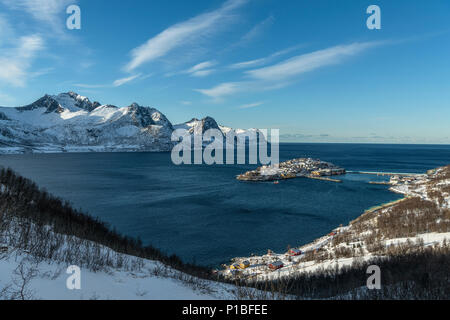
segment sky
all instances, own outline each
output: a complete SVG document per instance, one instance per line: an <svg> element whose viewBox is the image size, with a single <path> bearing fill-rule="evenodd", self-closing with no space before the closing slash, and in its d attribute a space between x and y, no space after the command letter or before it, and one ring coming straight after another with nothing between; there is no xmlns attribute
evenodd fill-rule
<svg viewBox="0 0 450 320"><path fill-rule="evenodd" d="M450 143L450 0L425 1L335 0L151 0L0 0L0 105L10 107L30 104L45 94L73 91L98 102L124 107L134 102L159 109L175 124L207 116L215 118L220 124L236 128L280 129L281 141L298 142L435 143ZM67 29L66 21L71 15L65 11L72 4L80 7L81 29ZM381 13L381 29L369 29L366 22L370 16L366 9L371 5L378 5Z"/></svg>

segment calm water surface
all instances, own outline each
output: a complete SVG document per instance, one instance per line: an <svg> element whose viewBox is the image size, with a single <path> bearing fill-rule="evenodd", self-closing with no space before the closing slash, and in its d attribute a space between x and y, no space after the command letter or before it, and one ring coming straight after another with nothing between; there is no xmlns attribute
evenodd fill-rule
<svg viewBox="0 0 450 320"><path fill-rule="evenodd" d="M266 252L269 248L276 251L285 250L288 245L295 246L304 244L357 217L368 207L399 198L396 194L389 192L386 186L367 184L369 180L381 179L377 177L351 174L344 176L342 184L306 179L295 179L281 182L278 186L271 183L245 183L235 180L236 175L255 168L249 165L219 166L175 166L171 162L169 153L90 153L86 154L56 154L0 155L0 165L11 167L54 194L72 202L76 208L80 208L109 223L124 234L141 238L144 243L153 245L168 253L175 253L185 260L208 266L217 266L233 257ZM358 170L420 173L432 168L450 163L450 146L426 145L307 144L283 144L280 151L281 161L299 157L313 157L332 162L349 170Z"/></svg>

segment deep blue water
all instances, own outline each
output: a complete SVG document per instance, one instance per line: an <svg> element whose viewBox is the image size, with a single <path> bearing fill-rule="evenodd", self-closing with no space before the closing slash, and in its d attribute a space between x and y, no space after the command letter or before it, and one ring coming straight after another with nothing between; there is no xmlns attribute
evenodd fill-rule
<svg viewBox="0 0 450 320"><path fill-rule="evenodd" d="M89 153L85 154L50 154L6 155L0 156L0 165L11 167L23 175L32 179L52 193L72 202L74 206L99 217L127 235L141 238L145 244L151 244L168 253L175 253L185 260L209 266L217 266L233 257L265 252L269 249L282 252L289 245L293 246L304 244L359 216L366 208L399 198L399 195L389 192L386 186L367 184L378 177L350 174L343 177L343 184L305 179L283 181L278 185L267 183L246 183L235 180L236 175L255 167L250 165L200 166L175 166L171 162L169 153ZM404 172L422 172L432 168L450 163L450 146L428 145L309 144L282 144L280 152L281 160L302 157L313 157L332 162L349 170Z"/></svg>

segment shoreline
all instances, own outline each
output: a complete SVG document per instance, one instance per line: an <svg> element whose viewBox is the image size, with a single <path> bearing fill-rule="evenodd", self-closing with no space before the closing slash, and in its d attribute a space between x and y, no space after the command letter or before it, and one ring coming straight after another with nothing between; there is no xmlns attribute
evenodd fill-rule
<svg viewBox="0 0 450 320"><path fill-rule="evenodd" d="M345 226L342 225L333 229L332 229L330 233L317 238L312 241L302 245L294 248L303 249L307 249L313 247L315 251L320 247L319 244L321 245L328 242L332 240L333 237L337 235L343 230L344 230L350 226L352 222L357 220L363 217L367 214L374 213L380 210L387 209L396 205L410 198L405 195L402 198L368 208L360 215L354 219L348 222L349 223ZM239 260L246 259L245 257L235 257L229 260L234 263ZM395 191L388 189L394 193L400 193Z"/></svg>
<svg viewBox="0 0 450 320"><path fill-rule="evenodd" d="M375 212L379 210L386 209L390 207L400 203L408 199L410 197L406 196L402 197L402 198L385 203L371 207L365 210L363 214L360 216L358 218L367 213L370 213ZM396 192L391 191L391 192L396 193Z"/></svg>
<svg viewBox="0 0 450 320"><path fill-rule="evenodd" d="M393 174L389 183L391 187L387 189L393 193L402 194L402 198L368 208L359 216L355 219L351 221L345 226L342 225L334 229L328 234L314 240L301 246L290 249L285 253L274 253L269 250L267 254L259 256L243 257L238 257L231 259L232 265L242 260L251 266L235 270L231 270L229 266L220 271L224 276L233 279L243 277L248 281L254 281L256 282L275 278L288 277L293 274L300 274L317 270L319 268L331 267L335 264L341 266L349 266L354 262L355 256L345 259L339 258L319 260L319 262L307 260L306 257L310 255L315 255L323 250L330 251L330 244L335 242L342 243L337 240L345 236L354 229L355 224L372 219L376 219L384 213L388 212L402 203L415 198L427 200L427 192L421 194L417 191L428 183L432 183L437 174L441 170L445 170L445 167L429 170L426 174L415 174L411 176L402 175L399 181L399 175ZM450 233L446 232L440 234L435 232L426 232L422 234L417 234L413 239L427 238L434 239L441 242L450 237ZM369 253L361 255L362 261L367 261L378 256ZM399 239L388 239L385 241L394 243L401 242L403 238ZM360 237L363 237L363 233L370 233L373 231L369 229L362 231ZM351 246L361 246L361 239ZM277 268L272 268L274 262L279 264ZM254 268L252 263L256 263Z"/></svg>

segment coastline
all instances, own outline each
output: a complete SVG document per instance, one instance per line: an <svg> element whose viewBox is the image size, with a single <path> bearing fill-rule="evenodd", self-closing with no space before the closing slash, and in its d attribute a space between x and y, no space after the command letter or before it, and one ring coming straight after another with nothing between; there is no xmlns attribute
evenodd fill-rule
<svg viewBox="0 0 450 320"><path fill-rule="evenodd" d="M318 297L323 298L340 298L352 289L358 291L362 284L349 284L349 287L337 288L331 293L326 290L334 277L345 280L348 276L365 274L364 263L379 264L388 270L396 270L398 259L403 259L404 263L399 271L403 275L396 278L399 283L409 274L419 281L423 272L428 272L430 255L434 269L439 270L441 260L448 258L449 247L446 243L450 238L449 210L444 211L446 220L440 231L434 226L425 232L389 237L383 241L387 251L379 251L378 243L361 245L362 241L370 239L370 229L359 229L364 222L371 228L370 220L374 218L378 220L390 215L388 211L406 203L407 207L422 211L426 217L431 213L433 220L437 215L429 210L432 206L423 208L415 205L421 201L434 204L436 208L433 186L447 190L441 207L450 209L450 166L429 173L426 179L419 179L410 184L399 184L391 190L403 193L405 197L370 209L344 227L338 227L329 234L299 248L301 255L279 255L271 253L264 257L251 257L248 270L237 270L239 277L231 278L222 272L212 273L208 270L203 278L194 265L184 265L175 258L162 256L156 249L139 247L140 244L121 239L136 247L130 251L125 248L115 247L120 236L108 233L113 242L109 243L98 234L99 230L103 233L108 231L100 223L95 237L90 231L87 239L84 233L79 237L62 229L60 234L54 227L61 228L61 223L54 224L50 233L42 234L44 230L37 228L31 221L33 239L23 247L20 231L14 238L7 238L1 250L6 249L6 258L20 246L23 258L21 264L9 259L0 260L0 267L8 272L1 274L5 281L13 274L14 268L19 267L43 248L34 246L35 239L47 239L46 245L51 246L55 241L48 241L48 235L59 238L57 252L53 251L51 258L40 260L40 275L36 279L40 286L52 286L54 282L45 277L44 273L53 272L54 267L60 267L62 263L77 263L84 261L86 269L95 271L88 276L104 272L108 275L112 272L127 284L127 293L121 291L121 297L130 297L149 298L154 297L141 287L150 288L158 281L162 288L169 288L168 283L182 297L217 298L223 295L234 298L255 297L255 292L260 290L262 298L275 298L286 299L288 293L290 298ZM17 193L17 183L12 183L7 176L14 173L4 172L4 186L0 189L4 195L16 195L16 201L32 204ZM255 275L255 259L262 259L256 267L262 272L266 267L265 257L276 267L276 261L284 258L292 263L277 269ZM13 214L9 229L27 225L16 221L22 219L30 222L30 217ZM101 279L95 285L108 292L116 287ZM358 248L361 252L366 251L361 257L346 253L349 247ZM404 252L405 248L423 250L418 252L418 257ZM80 243L88 259L79 260ZM335 257L329 258L328 248L337 248ZM287 288L282 278L286 278L290 284L296 284L297 288ZM52 219L62 219L60 214L48 216ZM421 193L425 200L410 196ZM66 249L76 245L77 250L69 250L70 256ZM311 277L315 281L313 287L309 286ZM423 221L412 221L411 226L421 223ZM315 292L317 287L324 289L322 293ZM49 291L40 291L46 298ZM98 293L92 291L92 297L98 297ZM152 254L153 258L146 256L145 251ZM350 231L357 231L355 239ZM302 291L309 288L314 291L308 292ZM447 275L444 269L442 279ZM39 191L35 189L29 196ZM268 286L273 285L272 289L267 290ZM389 264L393 256L394 262ZM415 267L411 268L411 261ZM86 219L90 217L81 215Z"/></svg>
<svg viewBox="0 0 450 320"><path fill-rule="evenodd" d="M302 252L298 256L290 253L291 248L285 253L276 254L270 251L264 256L238 257L231 259L232 265L244 261L251 265L248 267L231 270L229 266L224 265L225 269L220 272L229 279L243 279L254 282L265 281L294 276L296 274L314 272L318 270L335 267L339 269L351 266L355 261L355 257L339 257L335 259L326 259L320 257L318 263L307 255L316 255L325 248L329 251L330 244L347 234L352 227L362 221L381 218L384 213L389 212L410 200L419 199L429 201L427 192L421 194L418 190L426 190L422 186L433 180L435 175L450 167L443 167L431 170L424 174L418 174L394 176L391 173L390 191L399 194L403 194L402 198L385 203L366 209L361 215L344 226L337 227L328 234L318 238L311 242L294 248L295 252ZM450 232L445 232L440 233L434 232L423 233L410 238L388 239L388 247L396 243L415 241L422 243L427 240L426 246L433 245L444 245L450 238ZM374 258L379 258L383 256L370 253L359 256L359 261L368 261ZM266 268L271 265L277 263L283 266L275 269ZM447 197L448 207L450 207L450 196ZM371 232L369 230L364 230L360 235ZM361 238L357 244L361 249ZM421 187L415 189L414 184ZM255 264L255 270L251 270Z"/></svg>

